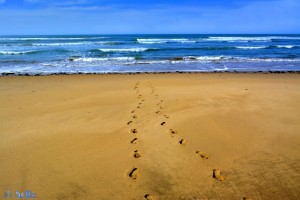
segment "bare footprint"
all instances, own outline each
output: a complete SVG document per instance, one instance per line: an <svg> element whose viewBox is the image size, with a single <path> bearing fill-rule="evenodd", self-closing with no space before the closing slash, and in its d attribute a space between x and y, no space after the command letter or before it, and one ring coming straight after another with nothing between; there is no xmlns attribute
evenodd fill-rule
<svg viewBox="0 0 300 200"><path fill-rule="evenodd" d="M153 196L149 194L147 194L143 197L147 200L154 200Z"/></svg>
<svg viewBox="0 0 300 200"><path fill-rule="evenodd" d="M133 113L136 111L134 110L132 111L130 112Z"/></svg>
<svg viewBox="0 0 300 200"><path fill-rule="evenodd" d="M133 144L137 144L138 138L134 138L133 141L132 139L130 143Z"/></svg>
<svg viewBox="0 0 300 200"><path fill-rule="evenodd" d="M244 197L243 200L252 200L252 198L248 197Z"/></svg>
<svg viewBox="0 0 300 200"><path fill-rule="evenodd" d="M136 119L137 117L135 114L132 118Z"/></svg>
<svg viewBox="0 0 300 200"><path fill-rule="evenodd" d="M138 175L138 170L139 172L138 168L134 168L130 171L129 176L129 177L133 179L137 179Z"/></svg>
<svg viewBox="0 0 300 200"><path fill-rule="evenodd" d="M137 106L137 109L141 108L139 107L141 106Z"/></svg>
<svg viewBox="0 0 300 200"><path fill-rule="evenodd" d="M202 152L198 151L196 151L197 156L198 155L203 159L207 159L210 157L208 155Z"/></svg>
<svg viewBox="0 0 300 200"><path fill-rule="evenodd" d="M135 134L138 133L137 129L131 129L131 133Z"/></svg>
<svg viewBox="0 0 300 200"><path fill-rule="evenodd" d="M165 122L163 122L159 125L163 126L167 123Z"/></svg>
<svg viewBox="0 0 300 200"><path fill-rule="evenodd" d="M129 125L134 121L130 121L126 124Z"/></svg>
<svg viewBox="0 0 300 200"><path fill-rule="evenodd" d="M219 169L214 169L213 172L213 178L214 178L220 181L224 181L224 178L221 174L221 170Z"/></svg>
<svg viewBox="0 0 300 200"><path fill-rule="evenodd" d="M188 142L184 139L182 139L178 142L182 145L184 145Z"/></svg>
<svg viewBox="0 0 300 200"><path fill-rule="evenodd" d="M172 129L170 129L171 134L177 134L177 131L176 131Z"/></svg>
<svg viewBox="0 0 300 200"><path fill-rule="evenodd" d="M136 150L135 149L133 156L135 158L139 158L143 155L142 154L140 151Z"/></svg>
<svg viewBox="0 0 300 200"><path fill-rule="evenodd" d="M160 114L162 112L160 111L156 111L156 114Z"/></svg>
<svg viewBox="0 0 300 200"><path fill-rule="evenodd" d="M169 116L165 115L164 114L165 118L171 118Z"/></svg>
<svg viewBox="0 0 300 200"><path fill-rule="evenodd" d="M145 99L142 99L142 101L145 101Z"/></svg>

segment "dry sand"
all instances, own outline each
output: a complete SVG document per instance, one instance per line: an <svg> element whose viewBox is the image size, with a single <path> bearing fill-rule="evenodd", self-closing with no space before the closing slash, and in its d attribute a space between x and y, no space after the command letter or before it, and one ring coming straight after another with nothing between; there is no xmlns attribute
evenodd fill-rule
<svg viewBox="0 0 300 200"><path fill-rule="evenodd" d="M21 191L30 190L36 193L38 199L46 200L105 199L193 199L242 199L246 197L254 199L300 199L300 74L143 74L141 75L86 75L30 77L0 77L0 200L6 191Z"/></svg>

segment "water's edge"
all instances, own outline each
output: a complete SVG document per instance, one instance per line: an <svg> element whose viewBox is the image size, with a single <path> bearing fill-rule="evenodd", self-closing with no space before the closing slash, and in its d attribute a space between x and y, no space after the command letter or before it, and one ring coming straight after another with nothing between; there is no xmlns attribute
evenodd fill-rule
<svg viewBox="0 0 300 200"><path fill-rule="evenodd" d="M70 76L75 75L122 75L128 75L149 74L300 74L300 70L294 71L290 70L284 71L274 71L268 70L270 71L200 71L202 72L194 71L174 71L148 72L115 72L95 73L85 73L81 72L75 73L68 73L64 72L56 73L51 73L47 74L39 73L34 74L30 73L18 73L20 74L14 73L2 73L1 72L0 77L11 76L49 76L66 75Z"/></svg>

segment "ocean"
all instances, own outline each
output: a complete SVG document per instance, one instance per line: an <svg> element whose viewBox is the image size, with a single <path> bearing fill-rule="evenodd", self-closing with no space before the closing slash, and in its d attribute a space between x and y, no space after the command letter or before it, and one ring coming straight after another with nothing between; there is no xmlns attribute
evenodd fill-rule
<svg viewBox="0 0 300 200"><path fill-rule="evenodd" d="M209 35L205 34L155 35L64 35L7 36L0 36L0 75L14 74L41 75L65 73L67 74L86 73L117 73L140 72L203 72L226 71L248 72L267 71L300 71L300 35Z"/></svg>

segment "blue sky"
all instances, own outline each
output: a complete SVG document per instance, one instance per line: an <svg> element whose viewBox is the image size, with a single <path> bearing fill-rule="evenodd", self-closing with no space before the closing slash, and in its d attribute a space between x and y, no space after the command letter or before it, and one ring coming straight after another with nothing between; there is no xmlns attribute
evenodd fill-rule
<svg viewBox="0 0 300 200"><path fill-rule="evenodd" d="M0 35L17 34L115 34L156 33L300 33L300 0L0 0Z"/></svg>

